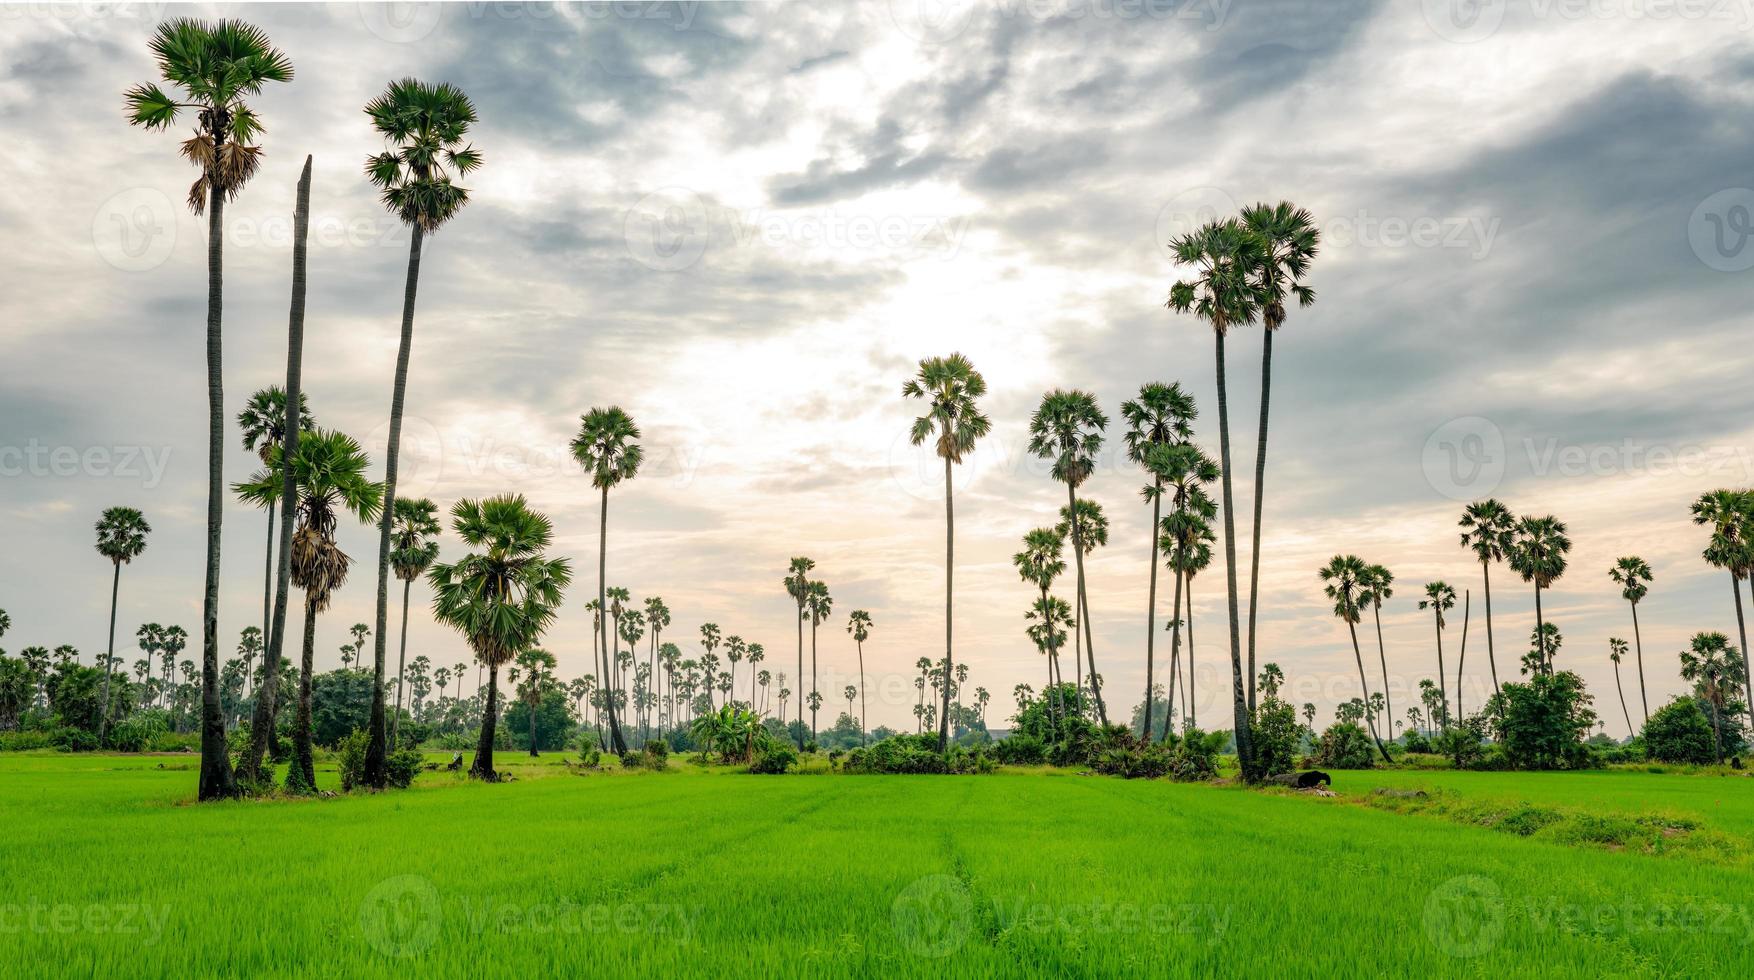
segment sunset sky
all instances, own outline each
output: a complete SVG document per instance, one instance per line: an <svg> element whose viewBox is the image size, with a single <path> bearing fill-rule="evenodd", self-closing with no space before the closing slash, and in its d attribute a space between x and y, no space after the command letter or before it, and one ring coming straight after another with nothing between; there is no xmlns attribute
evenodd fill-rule
<svg viewBox="0 0 1754 980"><path fill-rule="evenodd" d="M795 674L794 610L780 583L791 555L812 556L836 603L819 641L826 725L855 669L846 613L870 610L871 723L911 725L913 661L943 654L942 471L906 438L917 409L900 392L920 357L963 351L987 379L993 433L956 475L956 656L992 694L991 724L1004 728L1015 684L1044 678L1021 617L1032 597L1009 561L1027 529L1054 522L1065 492L1025 450L1028 415L1048 388L1087 388L1111 417L1110 450L1085 491L1108 511L1112 537L1088 565L1097 657L1113 715L1126 716L1143 691L1149 512L1121 446L1120 403L1147 381L1180 381L1199 401L1198 441L1218 453L1212 333L1162 305L1177 272L1165 243L1197 222L1263 199L1307 206L1324 230L1312 308L1295 310L1275 341L1259 649L1325 717L1359 688L1347 635L1323 598L1315 570L1340 551L1389 566L1398 586L1382 617L1398 717L1435 666L1432 621L1415 603L1429 579L1473 590L1467 705L1487 691L1480 569L1456 544L1461 503L1485 495L1570 524L1571 568L1543 605L1566 639L1558 661L1587 678L1610 734L1625 735L1606 640L1632 634L1628 610L1605 571L1619 554L1643 555L1657 576L1640 614L1652 708L1681 690L1674 657L1695 630L1736 630L1727 575L1704 565L1687 505L1703 489L1754 484L1753 296L1754 20L1737 5L1636 14L1615 5L1287 2L937 4L277 7L247 12L290 55L298 76L254 101L266 124L263 168L226 213L225 402L233 415L255 389L284 381L292 196L305 155L315 158L304 384L318 422L356 435L382 464L408 239L362 178L363 159L381 148L360 106L402 75L457 83L479 109L471 204L426 243L404 430L403 492L440 502L517 490L551 518L578 577L546 645L568 678L590 671L587 599L596 592L597 496L565 449L585 409L619 404L643 426L647 469L610 498L609 579L674 611L668 638L694 656L701 622L766 645L768 669ZM14 623L1 644L104 648L111 568L93 549L92 524L106 505L139 506L155 528L145 554L123 571L117 649L132 664L138 623L180 623L199 639L205 495L205 225L181 204L194 172L176 153L185 127L152 134L125 124L122 91L156 76L146 41L161 16L226 16L226 6L121 5L0 11L0 127L7 133L0 244L9 260L0 299L0 603ZM221 629L226 654L260 615L265 518L233 500L225 512ZM1227 345L1243 586L1259 398L1260 328L1241 328ZM371 621L376 536L356 524L341 532L356 567L318 629L318 667L335 667L350 624ZM1193 585L1202 718L1223 723L1224 573L1220 560ZM1500 566L1493 591L1499 676L1512 675L1533 624L1533 593ZM408 650L446 666L469 658L460 636L431 622L418 584ZM228 484L259 465L229 426ZM1444 643L1451 671L1462 636L1459 605Z"/></svg>

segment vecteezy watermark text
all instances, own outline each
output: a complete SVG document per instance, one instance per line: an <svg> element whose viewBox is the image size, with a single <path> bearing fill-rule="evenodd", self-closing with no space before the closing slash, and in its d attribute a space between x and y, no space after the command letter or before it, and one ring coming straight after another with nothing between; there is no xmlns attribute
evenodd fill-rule
<svg viewBox="0 0 1754 980"><path fill-rule="evenodd" d="M144 488L155 488L161 483L171 455L170 447L130 446L93 446L49 445L33 439L22 445L0 445L0 478L73 478L80 477L139 480Z"/></svg>

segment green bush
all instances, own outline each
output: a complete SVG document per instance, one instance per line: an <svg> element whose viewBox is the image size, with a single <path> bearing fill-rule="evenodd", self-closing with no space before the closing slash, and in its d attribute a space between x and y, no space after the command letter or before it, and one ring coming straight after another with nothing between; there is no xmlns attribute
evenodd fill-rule
<svg viewBox="0 0 1754 980"><path fill-rule="evenodd" d="M109 747L117 751L134 753L147 751L154 739L169 732L171 728L168 713L157 709L138 712L116 724L108 733Z"/></svg>
<svg viewBox="0 0 1754 980"><path fill-rule="evenodd" d="M1218 776L1217 760L1220 751L1229 739L1229 733L1221 731L1207 734L1198 729L1188 729L1182 736L1172 736L1167 746L1169 767L1168 774L1173 780L1181 782L1206 781Z"/></svg>
<svg viewBox="0 0 1754 980"><path fill-rule="evenodd" d="M1448 758L1456 769L1465 769L1477 766L1484 752L1484 719L1477 716L1458 721L1439 733L1433 744L1434 751Z"/></svg>
<svg viewBox="0 0 1754 980"><path fill-rule="evenodd" d="M419 750L411 747L404 747L392 753L386 761L386 778L388 786L399 789L407 789L424 766L424 758Z"/></svg>
<svg viewBox="0 0 1754 980"><path fill-rule="evenodd" d="M1344 769L1368 769L1374 766L1376 753L1372 738L1361 726L1351 722L1337 722L1323 732L1311 761L1313 765L1325 768Z"/></svg>
<svg viewBox="0 0 1754 980"><path fill-rule="evenodd" d="M1710 764L1716 761L1716 745L1710 720L1694 698L1683 696L1675 699L1654 714L1644 728L1643 740L1646 757L1652 760L1671 763Z"/></svg>
<svg viewBox="0 0 1754 980"><path fill-rule="evenodd" d="M0 751L28 751L55 747L54 736L51 731L32 729L0 733Z"/></svg>
<svg viewBox="0 0 1754 980"><path fill-rule="evenodd" d="M756 754L749 767L749 772L756 774L784 774L797 764L799 756L790 744L783 741L775 740L763 751Z"/></svg>
<svg viewBox="0 0 1754 980"><path fill-rule="evenodd" d="M1414 729L1401 738L1401 747L1408 753L1427 754L1433 752L1432 743L1421 730Z"/></svg>
<svg viewBox="0 0 1754 980"><path fill-rule="evenodd" d="M918 774L949 774L988 773L996 770L997 764L984 748L971 749L954 744L944 753L937 752L937 736L933 734L900 734L879 741L864 749L856 749L848 753L842 770L849 773Z"/></svg>
<svg viewBox="0 0 1754 980"><path fill-rule="evenodd" d="M1265 776L1281 775L1295 770L1303 733L1302 725L1298 722L1295 707L1270 694L1258 703L1254 720L1249 725L1257 763Z"/></svg>
<svg viewBox="0 0 1754 980"><path fill-rule="evenodd" d="M581 762L586 768L598 768L601 763L601 751L594 738L587 737L581 745L579 754Z"/></svg>
<svg viewBox="0 0 1754 980"><path fill-rule="evenodd" d="M991 750L999 762L1011 765L1041 765L1047 761L1048 751L1046 744L1037 736L1020 732L994 744Z"/></svg>
<svg viewBox="0 0 1754 980"><path fill-rule="evenodd" d="M356 729L340 739L336 752L336 761L341 778L342 791L351 791L355 786L364 784L365 758L370 739L368 734L360 729Z"/></svg>
<svg viewBox="0 0 1754 980"><path fill-rule="evenodd" d="M1591 700L1577 674L1561 670L1553 674L1535 673L1524 683L1506 683L1489 701L1485 713L1493 727L1496 742L1501 746L1506 760L1516 768L1534 770L1587 767L1591 759L1584 742L1597 716L1589 707Z"/></svg>

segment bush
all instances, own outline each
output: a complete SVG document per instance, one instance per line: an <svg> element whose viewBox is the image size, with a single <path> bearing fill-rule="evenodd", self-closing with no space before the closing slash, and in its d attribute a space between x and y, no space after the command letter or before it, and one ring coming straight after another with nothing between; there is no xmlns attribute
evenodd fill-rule
<svg viewBox="0 0 1754 980"><path fill-rule="evenodd" d="M775 740L763 751L756 754L747 771L754 774L784 774L798 762L798 755L791 745L783 741Z"/></svg>
<svg viewBox="0 0 1754 980"><path fill-rule="evenodd" d="M581 762L586 768L596 768L600 767L602 752L594 739L588 738L581 745L579 754Z"/></svg>
<svg viewBox="0 0 1754 980"><path fill-rule="evenodd" d="M1485 713L1494 727L1495 738L1508 762L1518 769L1541 770L1585 767L1591 759L1584 742L1597 716L1588 706L1591 700L1577 674L1566 670L1551 674L1535 673L1524 683L1506 683L1489 702Z"/></svg>
<svg viewBox="0 0 1754 980"><path fill-rule="evenodd" d="M30 751L54 747L53 732L41 730L23 730L19 731L0 733L0 751Z"/></svg>
<svg viewBox="0 0 1754 980"><path fill-rule="evenodd" d="M1375 762L1375 749L1372 738L1361 726L1351 722L1334 723L1323 732L1311 761L1314 765L1325 768L1346 769L1368 769L1373 767Z"/></svg>
<svg viewBox="0 0 1754 980"><path fill-rule="evenodd" d="M1421 731L1414 729L1406 734L1401 741L1401 747L1408 753L1427 754L1433 752L1432 743Z"/></svg>
<svg viewBox="0 0 1754 980"><path fill-rule="evenodd" d="M1715 740L1710 720L1694 698L1682 696L1675 699L1654 714L1644 728L1643 740L1646 757L1655 761L1706 765L1717 761Z"/></svg>
<svg viewBox="0 0 1754 980"><path fill-rule="evenodd" d="M1218 776L1217 760L1218 754L1229 738L1229 733L1223 731L1207 734L1198 729L1189 729L1181 736L1172 736L1167 746L1169 767L1168 774L1173 780L1181 782L1206 781Z"/></svg>
<svg viewBox="0 0 1754 980"><path fill-rule="evenodd" d="M153 741L171 730L169 715L161 710L148 710L134 714L115 725L108 733L109 747L117 751L134 753L147 751Z"/></svg>
<svg viewBox="0 0 1754 980"><path fill-rule="evenodd" d="M996 770L997 764L982 747L972 750L955 744L942 754L937 751L937 736L933 734L902 734L878 741L866 749L856 749L848 753L842 770L849 773L916 774L949 774L988 773Z"/></svg>
<svg viewBox="0 0 1754 980"><path fill-rule="evenodd" d="M661 739L646 744L641 750L628 752L620 757L621 766L627 769L645 769L657 771L667 770L668 745Z"/></svg>
<svg viewBox="0 0 1754 980"><path fill-rule="evenodd" d="M404 789L409 788L424 764L424 758L420 751L411 747L404 747L392 753L386 761L386 771L387 783L391 788Z"/></svg>
<svg viewBox="0 0 1754 980"><path fill-rule="evenodd" d="M1048 753L1047 746L1039 737L1028 734L1015 734L997 743L992 747L992 752L999 762L1010 765L1040 765L1046 763Z"/></svg>
<svg viewBox="0 0 1754 980"><path fill-rule="evenodd" d="M341 779L342 791L351 791L355 786L364 784L365 758L370 739L369 735L361 729L356 729L341 739L336 752L336 759Z"/></svg>
<svg viewBox="0 0 1754 980"><path fill-rule="evenodd" d="M61 727L52 732L53 745L61 752L80 752L95 751L100 747L96 733L81 728Z"/></svg>
<svg viewBox="0 0 1754 980"><path fill-rule="evenodd" d="M1272 776L1291 772L1296 766L1298 752L1302 741L1303 729L1298 721L1295 707L1270 694L1258 703L1255 719L1250 723L1252 744L1263 776Z"/></svg>
<svg viewBox="0 0 1754 980"><path fill-rule="evenodd" d="M1439 733L1433 745L1434 751L1449 758L1456 769L1465 769L1477 766L1484 752L1484 721L1479 715L1458 721Z"/></svg>

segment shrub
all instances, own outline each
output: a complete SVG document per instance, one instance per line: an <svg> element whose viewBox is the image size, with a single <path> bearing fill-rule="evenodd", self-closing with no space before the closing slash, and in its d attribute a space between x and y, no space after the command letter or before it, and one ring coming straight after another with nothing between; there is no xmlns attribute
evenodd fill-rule
<svg viewBox="0 0 1754 980"><path fill-rule="evenodd" d="M798 754L789 743L775 740L762 751L756 754L749 767L749 772L756 774L784 774L798 762Z"/></svg>
<svg viewBox="0 0 1754 980"><path fill-rule="evenodd" d="M849 773L918 774L947 774L988 773L996 770L996 764L983 748L970 749L954 745L941 755L937 750L937 736L933 734L900 734L877 742L866 749L856 749L848 754L842 769Z"/></svg>
<svg viewBox="0 0 1754 980"><path fill-rule="evenodd" d="M411 747L404 747L390 754L386 762L386 772L387 784L392 788L403 789L409 788L424 764L424 758L420 751Z"/></svg>
<svg viewBox="0 0 1754 980"><path fill-rule="evenodd" d="M1506 683L1489 702L1485 713L1493 727L1496 742L1502 747L1505 760L1515 768L1534 770L1580 768L1589 765L1590 757L1584 742L1597 717L1589 705L1592 699L1584 690L1581 678L1570 670L1551 674L1535 673L1524 683Z"/></svg>
<svg viewBox="0 0 1754 980"><path fill-rule="evenodd" d="M1324 768L1347 769L1368 769L1373 767L1375 760L1375 748L1370 736L1361 726L1351 722L1337 722L1324 731L1319 741L1312 759L1313 764Z"/></svg>
<svg viewBox="0 0 1754 980"><path fill-rule="evenodd" d="M1205 733L1198 729L1188 729L1182 736L1172 736L1167 746L1168 756L1168 774L1174 781L1185 782L1210 780L1218 776L1217 758L1220 751L1229 738L1229 732Z"/></svg>
<svg viewBox="0 0 1754 980"><path fill-rule="evenodd" d="M588 737L582 744L579 753L580 759L583 765L588 768L599 768L601 761L601 751L595 740Z"/></svg>
<svg viewBox="0 0 1754 980"><path fill-rule="evenodd" d="M1682 696L1675 699L1654 714L1644 728L1643 740L1646 756L1653 761L1707 765L1716 761L1716 746L1710 720L1694 698Z"/></svg>
<svg viewBox="0 0 1754 980"><path fill-rule="evenodd" d="M370 739L369 735L361 729L356 729L341 739L336 751L336 760L341 778L342 791L351 791L355 786L364 784L365 758Z"/></svg>
<svg viewBox="0 0 1754 980"><path fill-rule="evenodd" d="M1438 734L1432 750L1449 758L1456 769L1464 769L1477 766L1484 752L1484 720L1479 716L1459 720Z"/></svg>
<svg viewBox="0 0 1754 980"><path fill-rule="evenodd" d="M1257 763L1266 777L1290 772L1295 768L1303 730L1297 719L1295 707L1270 694L1258 703L1255 718L1249 725Z"/></svg>
<svg viewBox="0 0 1754 980"><path fill-rule="evenodd" d="M168 714L161 710L149 710L136 713L115 725L108 733L109 746L118 752L146 752L154 739L169 732L171 727Z"/></svg>
<svg viewBox="0 0 1754 980"><path fill-rule="evenodd" d="M1037 736L1024 733L1016 734L996 743L992 748L992 752L999 762L1011 765L1041 765L1047 761L1048 752L1046 744Z"/></svg>
<svg viewBox="0 0 1754 980"><path fill-rule="evenodd" d="M0 751L28 751L54 747L53 732L41 730L22 730L18 731L0 733Z"/></svg>
<svg viewBox="0 0 1754 980"><path fill-rule="evenodd" d="M1433 751L1432 744L1421 731L1414 729L1406 734L1401 741L1402 748L1408 753L1428 754Z"/></svg>

